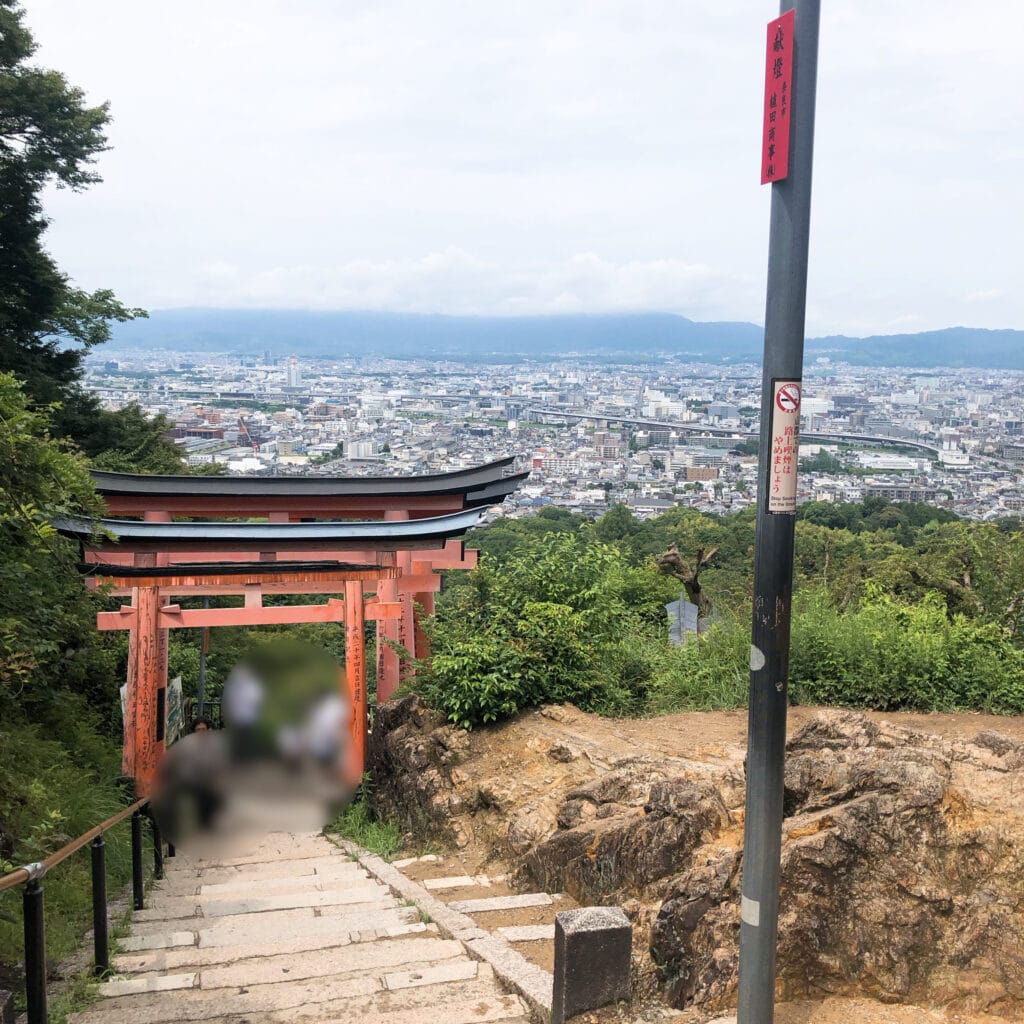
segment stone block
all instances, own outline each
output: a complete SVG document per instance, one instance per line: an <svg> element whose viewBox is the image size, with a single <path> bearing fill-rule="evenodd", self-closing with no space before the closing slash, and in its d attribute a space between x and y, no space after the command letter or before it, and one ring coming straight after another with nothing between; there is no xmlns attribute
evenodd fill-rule
<svg viewBox="0 0 1024 1024"><path fill-rule="evenodd" d="M620 908L592 907L559 912L556 916L555 938L554 981L552 999L551 1024L562 1024L568 1018L585 1011L598 1008L618 1000L628 999L630 994L632 925Z"/></svg>
<svg viewBox="0 0 1024 1024"><path fill-rule="evenodd" d="M15 1018L14 998L11 992L4 990L0 990L0 1024L14 1024Z"/></svg>

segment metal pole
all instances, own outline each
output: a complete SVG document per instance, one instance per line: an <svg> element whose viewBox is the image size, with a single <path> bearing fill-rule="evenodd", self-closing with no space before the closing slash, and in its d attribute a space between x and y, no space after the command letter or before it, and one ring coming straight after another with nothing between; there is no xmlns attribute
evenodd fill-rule
<svg viewBox="0 0 1024 1024"><path fill-rule="evenodd" d="M774 1004L789 652L795 515L768 511L773 442L772 428L775 381L800 381L802 377L814 123L820 0L781 0L780 14L795 7L793 85L792 83L789 176L772 184L770 235L761 414L757 534L756 538L748 736L746 807L742 877L738 1024L773 1024Z"/></svg>
<svg viewBox="0 0 1024 1024"><path fill-rule="evenodd" d="M153 845L154 865L154 877L161 880L164 876L163 853L163 844L161 831L156 819L151 810L149 816L150 821Z"/></svg>
<svg viewBox="0 0 1024 1024"><path fill-rule="evenodd" d="M101 976L109 970L108 924L105 863L105 840L102 834L94 839L91 846L92 889L94 946L94 973Z"/></svg>
<svg viewBox="0 0 1024 1024"><path fill-rule="evenodd" d="M26 1002L28 1024L47 1024L46 960L45 945L44 897L43 888L37 878L32 878L25 886L23 897Z"/></svg>
<svg viewBox="0 0 1024 1024"><path fill-rule="evenodd" d="M144 909L144 884L142 854L142 816L140 811L135 811L131 818L132 871L133 891L133 901L134 909L139 910Z"/></svg>

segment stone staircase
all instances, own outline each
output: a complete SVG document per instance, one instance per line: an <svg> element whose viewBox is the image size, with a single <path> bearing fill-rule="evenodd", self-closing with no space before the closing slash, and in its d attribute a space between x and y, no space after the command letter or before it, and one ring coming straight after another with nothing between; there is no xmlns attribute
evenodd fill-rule
<svg viewBox="0 0 1024 1024"><path fill-rule="evenodd" d="M167 872L148 897L146 909L133 914L131 935L122 941L113 965L116 975L100 986L100 1001L69 1019L75 1024L158 1024L193 1020L214 1024L260 1024L283 1021L316 1021L325 1024L424 1024L442 1008L445 1024L499 1021L524 1024L531 1019L526 1002L502 988L490 963L470 955L465 942L441 936L437 924L424 920L415 902L395 896L390 888L323 836L274 834L241 857L198 859L181 855L166 861Z"/></svg>
<svg viewBox="0 0 1024 1024"><path fill-rule="evenodd" d="M555 916L558 912L575 908L577 904L564 894L551 894L544 892L519 893L513 890L502 875L473 874L452 874L452 859L438 854L398 860L392 865L452 910L470 917L477 926L508 942L529 962L550 973L552 969L554 956Z"/></svg>

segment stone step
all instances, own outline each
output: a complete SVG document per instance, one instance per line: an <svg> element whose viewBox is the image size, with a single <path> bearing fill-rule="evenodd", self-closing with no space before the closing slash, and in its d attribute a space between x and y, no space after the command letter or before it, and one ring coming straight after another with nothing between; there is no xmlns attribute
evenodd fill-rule
<svg viewBox="0 0 1024 1024"><path fill-rule="evenodd" d="M119 975L148 974L155 972L183 971L233 963L240 960L266 956L304 953L308 951L334 949L359 943L410 936L437 935L437 925L414 921L383 924L358 930L334 930L323 927L310 928L305 934L289 939L267 941L262 938L254 942L215 946L184 946L117 956L113 960L113 966ZM314 925L334 923L329 919L318 918L309 923Z"/></svg>
<svg viewBox="0 0 1024 1024"><path fill-rule="evenodd" d="M202 970L200 974L200 987L204 989L258 985L281 981L293 981L395 967L412 962L439 961L466 956L461 942L431 937L419 939L388 939L346 947L343 953L336 949L312 950L298 958L288 954L256 957L229 965Z"/></svg>
<svg viewBox="0 0 1024 1024"><path fill-rule="evenodd" d="M402 869L414 864L435 864L443 862L444 858L438 855L429 854L424 856L406 858L393 861L391 865L397 869Z"/></svg>
<svg viewBox="0 0 1024 1024"><path fill-rule="evenodd" d="M554 902L552 896L546 893L529 893L508 896L452 901L448 905L451 909L462 913L469 914L492 911L509 910L550 905Z"/></svg>
<svg viewBox="0 0 1024 1024"><path fill-rule="evenodd" d="M496 934L513 943L546 940L554 941L555 933L555 924L540 924L538 925L524 925L499 927L495 930Z"/></svg>
<svg viewBox="0 0 1024 1024"><path fill-rule="evenodd" d="M489 965L463 960L476 970L470 980L438 982L395 989L385 988L384 974L397 973L377 969L350 975L266 984L236 989L179 989L170 997L155 992L114 997L69 1018L69 1024L173 1024L192 1021L294 1021L305 1017L312 1021L360 1022L392 1021L391 1014L413 1013L410 1017L395 1016L395 1021L425 1024L443 1005L445 1024L460 1020L500 1020L525 1015L525 1008L517 997L501 994ZM405 965L408 974L424 973L440 965L427 963ZM456 1007L475 1007L480 1011L477 1017L450 1016Z"/></svg>
<svg viewBox="0 0 1024 1024"><path fill-rule="evenodd" d="M214 886L200 886L198 891L185 891L178 893L156 890L148 894L146 900L146 910L174 912L176 907L183 905L192 907L242 899L284 897L311 892L321 892L339 889L380 888L380 884L365 875L353 874L345 877L311 875L292 880L274 879L263 885L240 882L225 883Z"/></svg>
<svg viewBox="0 0 1024 1024"><path fill-rule="evenodd" d="M199 946L203 948L224 947L266 940L269 936L271 941L285 941L307 935L326 935L375 927L385 927L417 921L419 914L417 908L400 906L392 899L376 903L362 903L336 907L339 913L331 915L317 915L311 909L300 916L285 918L292 911L262 915L254 919L251 915L218 918L204 923L199 929ZM270 916L275 919L269 928L265 922Z"/></svg>
<svg viewBox="0 0 1024 1024"><path fill-rule="evenodd" d="M194 868L204 870L328 856L346 857L344 852L320 835L302 842L274 841L265 841L249 847L241 852L235 853L227 850L225 854L206 857L182 857L182 865L183 869Z"/></svg>
<svg viewBox="0 0 1024 1024"><path fill-rule="evenodd" d="M489 888L492 884L488 876L484 875L472 876L462 875L454 876L423 879L421 883L427 890L441 890L461 888L474 888L478 887Z"/></svg>
<svg viewBox="0 0 1024 1024"><path fill-rule="evenodd" d="M195 935L190 935L191 943L122 953L114 957L113 965L119 975L150 974L160 971L186 971L221 964L229 964L255 956L302 953L314 949L326 949L389 938L436 933L438 926L397 916L377 914L374 919L366 919L353 922L349 919L317 918L307 921L301 933L286 937L275 935L268 938L264 931L254 929L242 935L210 935L200 931L198 945Z"/></svg>
<svg viewBox="0 0 1024 1024"><path fill-rule="evenodd" d="M374 880L360 879L348 885L337 879L328 889L308 888L284 893L243 898L238 893L226 894L219 897L167 897L152 899L146 909L134 913L133 918L142 921L173 921L201 917L205 918L334 905L344 905L373 901L388 895L388 890Z"/></svg>
<svg viewBox="0 0 1024 1024"><path fill-rule="evenodd" d="M198 907L195 902L187 899L180 899L172 902L161 903L154 907L147 904L144 909L132 911L132 917L133 927L136 922L143 923L158 921L163 922L181 921L198 917Z"/></svg>
<svg viewBox="0 0 1024 1024"><path fill-rule="evenodd" d="M262 891L289 884L300 885L316 879L351 879L368 877L367 872L355 862L335 857L324 857L292 862L282 862L284 870L277 864L213 870L201 872L174 873L155 883L151 894L177 896L196 893L202 889L230 892L227 886L236 886L243 890Z"/></svg>
<svg viewBox="0 0 1024 1024"><path fill-rule="evenodd" d="M162 950L179 947L196 945L197 937L195 931L172 931L148 935L133 935L124 937L118 940L118 947L125 952L138 952L152 950Z"/></svg>
<svg viewBox="0 0 1024 1024"><path fill-rule="evenodd" d="M246 893L279 893L301 888L312 884L319 888L332 885L353 883L370 879L368 873L350 862L346 862L338 866L342 870L333 870L306 875L281 878L247 877L234 881L208 884L204 882L199 888L199 895L204 898L215 897L225 894Z"/></svg>
<svg viewBox="0 0 1024 1024"><path fill-rule="evenodd" d="M208 901L204 900L200 905L202 915L206 918L289 909L357 904L388 896L389 890L373 881L321 891L304 892L246 899L228 899Z"/></svg>
<svg viewBox="0 0 1024 1024"><path fill-rule="evenodd" d="M178 974L164 974L133 978L114 978L99 985L98 990L99 997L113 997L167 992L167 991L198 988L199 982L199 973L180 973Z"/></svg>
<svg viewBox="0 0 1024 1024"><path fill-rule="evenodd" d="M148 895L148 902L155 906L171 904L178 901L202 902L249 895L260 896L334 886L380 885L365 872L347 869L342 873L310 874L280 878L268 878L242 875L228 882L209 883L204 879L197 879L194 887L184 887L177 889L154 887Z"/></svg>
<svg viewBox="0 0 1024 1024"><path fill-rule="evenodd" d="M176 884L180 879L183 885L193 878L197 884L214 884L252 877L269 878L289 878L336 871L362 870L357 862L344 855L326 853L315 856L225 867L200 869L193 866L177 865L177 858L164 862L169 875L157 885Z"/></svg>

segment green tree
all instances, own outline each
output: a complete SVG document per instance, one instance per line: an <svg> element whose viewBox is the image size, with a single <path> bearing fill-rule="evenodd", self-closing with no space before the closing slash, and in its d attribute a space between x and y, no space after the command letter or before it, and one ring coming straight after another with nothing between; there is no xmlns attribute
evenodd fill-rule
<svg viewBox="0 0 1024 1024"><path fill-rule="evenodd" d="M41 206L42 191L49 186L79 190L100 179L93 166L97 154L107 148L105 130L109 117L107 105L87 106L83 91L70 85L60 73L35 66L31 61L37 47L24 22L24 11L15 0L0 0L0 368L13 372L38 404L62 403L54 413L54 431L74 438L89 452L91 428L99 409L97 401L80 386L83 353L109 338L110 323L145 315L144 311L123 305L105 288L90 293L74 287L43 246L43 237L48 223Z"/></svg>
<svg viewBox="0 0 1024 1024"><path fill-rule="evenodd" d="M4 697L19 694L26 700L52 692L54 680L74 676L82 663L79 654L93 628L92 608L75 567L77 552L72 544L59 537L50 523L55 514L98 514L101 507L83 458L52 440L48 410L33 410L11 374L0 373L0 709Z"/></svg>
<svg viewBox="0 0 1024 1024"><path fill-rule="evenodd" d="M432 663L428 671L417 677L416 685L431 704L445 712L451 721L468 726L497 720L543 702L571 701L582 707L624 713L641 709L651 671L650 657L665 632L663 602L674 596L652 567L632 567L619 548L597 541L589 524L574 531L551 531L499 560L485 555L464 586L446 592L435 627Z"/></svg>
<svg viewBox="0 0 1024 1024"><path fill-rule="evenodd" d="M93 456L95 468L113 471L171 474L183 472L180 450L167 434L172 424L162 415L148 417L137 403L132 403L117 411L99 410L94 415L85 453Z"/></svg>

